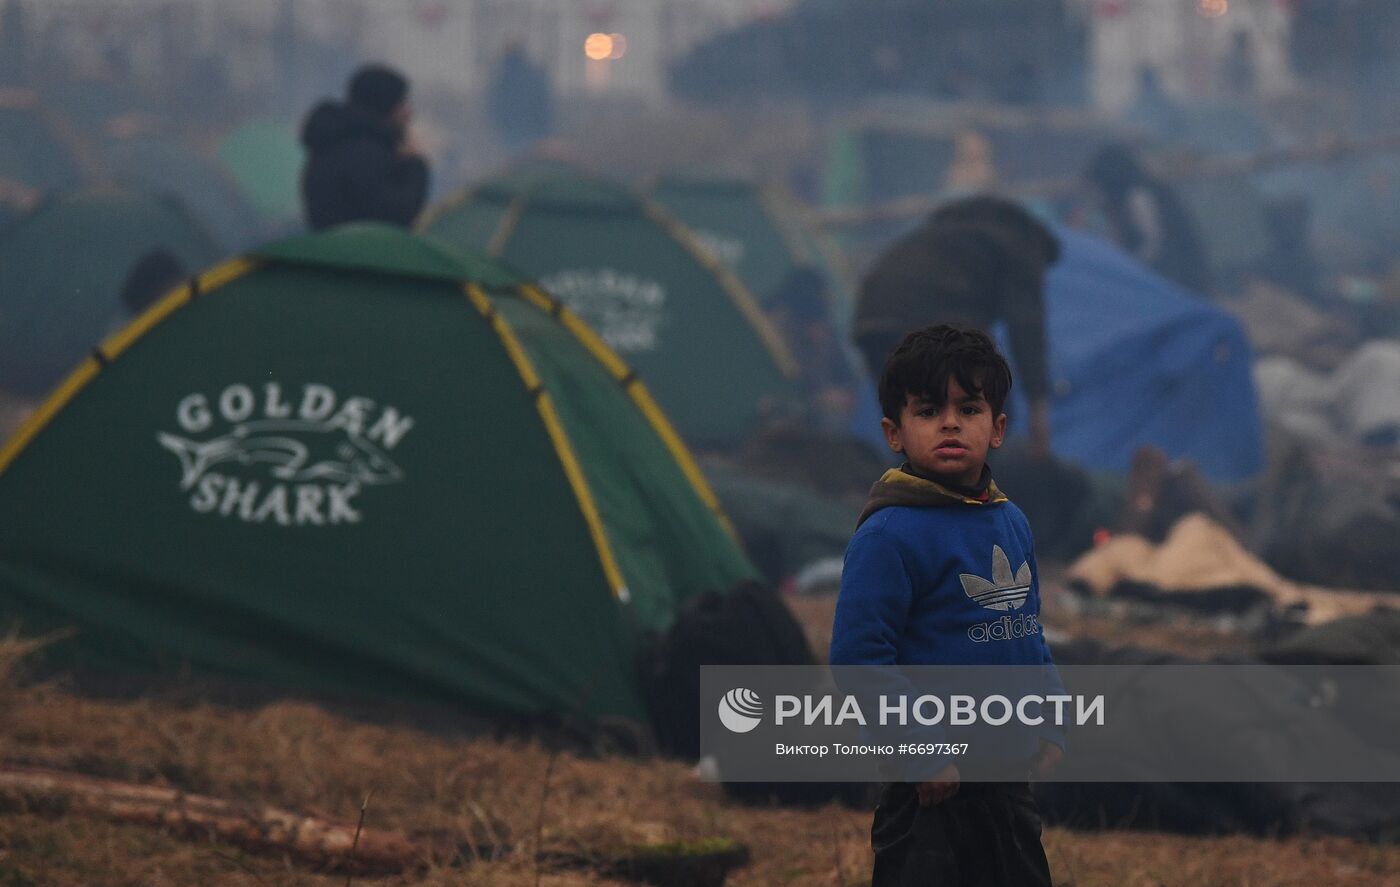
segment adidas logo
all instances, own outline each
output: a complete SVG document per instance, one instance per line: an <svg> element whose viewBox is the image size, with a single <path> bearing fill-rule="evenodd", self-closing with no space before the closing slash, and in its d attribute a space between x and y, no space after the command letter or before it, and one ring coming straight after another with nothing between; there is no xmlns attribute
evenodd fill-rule
<svg viewBox="0 0 1400 887"><path fill-rule="evenodd" d="M1031 571L1028 561L1024 562L1013 576L1008 558L1000 546L994 545L992 553L992 573L990 581L978 575L966 573L960 574L960 579L966 594L975 602L987 609L1006 611L1018 609L1025 603L1029 593L1031 582Z"/></svg>

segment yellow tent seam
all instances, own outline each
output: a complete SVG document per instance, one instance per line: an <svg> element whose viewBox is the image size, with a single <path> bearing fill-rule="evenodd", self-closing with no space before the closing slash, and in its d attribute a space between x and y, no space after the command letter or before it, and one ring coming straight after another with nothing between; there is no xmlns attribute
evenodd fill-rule
<svg viewBox="0 0 1400 887"><path fill-rule="evenodd" d="M498 258L502 255L522 216L529 199L523 194L512 200L504 212L486 247L487 254L494 258Z"/></svg>
<svg viewBox="0 0 1400 887"><path fill-rule="evenodd" d="M101 350L108 359L114 359L166 317L189 300L191 296L190 287L186 284L175 289L159 300L125 327L115 333L102 344ZM225 262L196 277L196 288L200 294L209 292L247 273L257 267L257 261L241 258Z"/></svg>
<svg viewBox="0 0 1400 887"><path fill-rule="evenodd" d="M784 195L771 185L761 185L756 189L760 208L769 223L778 233L789 255L795 263L811 265L818 260L807 247L793 227L786 213L787 203Z"/></svg>
<svg viewBox="0 0 1400 887"><path fill-rule="evenodd" d="M97 357L89 357L79 364L25 422L0 451L0 473L4 472L42 430L103 368ZM184 284L166 294L130 323L107 339L97 350L105 361L113 360L177 309L189 303L191 295L190 284ZM199 276L197 282L199 292L205 293L224 285L255 268L258 263L247 259L236 259L221 264Z"/></svg>
<svg viewBox="0 0 1400 887"><path fill-rule="evenodd" d="M717 260L701 245L697 242L691 233L653 200L641 196L643 212L663 229L709 271L716 275L724 292L758 335L781 374L794 379L798 373L798 366L787 345L778 334L751 295L734 273Z"/></svg>
<svg viewBox="0 0 1400 887"><path fill-rule="evenodd" d="M538 287L530 284L524 284L518 287L519 294L537 308L547 313L552 313L560 303L556 300L542 292Z"/></svg>
<svg viewBox="0 0 1400 887"><path fill-rule="evenodd" d="M764 185L759 188L760 202L769 220L778 230L790 252L804 264L821 264L831 279L824 295L829 310L843 321L848 321L852 308L849 295L856 287L847 262L805 205L787 190L774 185ZM802 238L803 233L811 238L811 249Z"/></svg>
<svg viewBox="0 0 1400 887"><path fill-rule="evenodd" d="M840 248L812 212L811 208L789 192L784 190L772 189L782 210L788 213L800 223L802 231L811 237L817 256L830 274L837 289L832 291L830 301L832 307L848 316L851 310L850 297L857 287L854 274ZM837 290L842 294L838 297Z"/></svg>
<svg viewBox="0 0 1400 887"><path fill-rule="evenodd" d="M256 259L240 258L228 261L216 266L200 275L198 280L201 293L207 293L222 286L255 269L261 263Z"/></svg>
<svg viewBox="0 0 1400 887"><path fill-rule="evenodd" d="M585 475L568 436L552 404L549 393L543 389L539 376L508 322L494 307L484 290L476 284L466 284L466 293L470 301L488 322L505 349L527 389L535 395L535 403L590 532L605 575L615 598L622 600L627 593L625 581L608 541L606 531Z"/></svg>
<svg viewBox="0 0 1400 887"><path fill-rule="evenodd" d="M414 222L412 230L418 233L426 233L428 228L446 215L473 200L479 189L475 187L468 187L436 204L425 209Z"/></svg>
<svg viewBox="0 0 1400 887"><path fill-rule="evenodd" d="M676 431L640 379L634 378L627 388L627 393L652 425L679 465L696 493L735 541L739 542L738 534L711 487Z"/></svg>
<svg viewBox="0 0 1400 887"><path fill-rule="evenodd" d="M566 306L531 285L525 285L519 288L524 298L542 312L554 315L594 359L598 360L618 381L631 380L625 387L626 393L656 432L699 498L715 515L732 538L738 541L738 534L689 450L644 384L614 350L590 327Z"/></svg>
<svg viewBox="0 0 1400 887"><path fill-rule="evenodd" d="M190 298L190 285L186 283L177 287L153 303L150 308L125 326L108 337L100 346L100 350L105 358L110 360L120 355L134 342Z"/></svg>
<svg viewBox="0 0 1400 887"><path fill-rule="evenodd" d="M0 452L0 473L4 472L30 442L72 398L93 378L100 372L101 365L95 357L87 357L24 422Z"/></svg>
<svg viewBox="0 0 1400 887"><path fill-rule="evenodd" d="M602 338L576 314L565 305L558 303L558 319L580 342L591 355L604 365L616 380L620 381L632 374L632 370Z"/></svg>

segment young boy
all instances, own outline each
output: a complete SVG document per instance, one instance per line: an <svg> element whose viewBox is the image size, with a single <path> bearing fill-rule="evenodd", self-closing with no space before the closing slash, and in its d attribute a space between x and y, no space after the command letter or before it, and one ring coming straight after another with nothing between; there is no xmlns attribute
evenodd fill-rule
<svg viewBox="0 0 1400 887"><path fill-rule="evenodd" d="M1012 382L1008 365L984 332L941 325L909 333L887 360L879 384L883 431L890 449L908 460L876 482L847 550L830 651L831 665L1044 665L1051 662L1039 625L1038 582L1031 534L1025 517L995 486L985 463L989 451L1002 445L1007 418L1002 410ZM1027 783L961 783L957 764L949 764L925 782L883 784L871 829L875 859L872 885L1050 885L1052 880L1040 838L1041 822ZM1059 760L1061 739L1048 729L1026 770L1046 771ZM1000 621L1012 615L1019 628L1011 632Z"/></svg>

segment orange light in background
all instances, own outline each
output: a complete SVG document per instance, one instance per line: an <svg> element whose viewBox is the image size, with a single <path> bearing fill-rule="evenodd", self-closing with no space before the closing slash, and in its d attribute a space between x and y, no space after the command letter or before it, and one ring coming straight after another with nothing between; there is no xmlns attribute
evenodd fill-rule
<svg viewBox="0 0 1400 887"><path fill-rule="evenodd" d="M584 44L584 52L587 58L596 61L608 60L614 52L614 41L611 35L594 32L587 37Z"/></svg>
<svg viewBox="0 0 1400 887"><path fill-rule="evenodd" d="M1207 17L1216 18L1221 17L1227 14L1229 6L1228 0L1198 0L1198 11L1203 15Z"/></svg>
<svg viewBox="0 0 1400 887"><path fill-rule="evenodd" d="M611 40L612 44L611 51L607 57L610 60L616 60L620 59L625 55L627 47L627 41L624 35L617 33L607 35Z"/></svg>

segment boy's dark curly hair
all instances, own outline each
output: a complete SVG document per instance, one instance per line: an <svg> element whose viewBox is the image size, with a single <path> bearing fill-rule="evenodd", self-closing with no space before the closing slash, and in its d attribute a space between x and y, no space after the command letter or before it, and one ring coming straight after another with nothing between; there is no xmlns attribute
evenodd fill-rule
<svg viewBox="0 0 1400 887"><path fill-rule="evenodd" d="M992 409L994 416L1002 413L1012 384L1009 366L987 334L979 330L943 324L924 328L908 333L886 361L879 383L879 399L884 416L898 425L908 396L923 397L940 408L945 400L949 379L955 379L964 390L972 394L980 393Z"/></svg>

